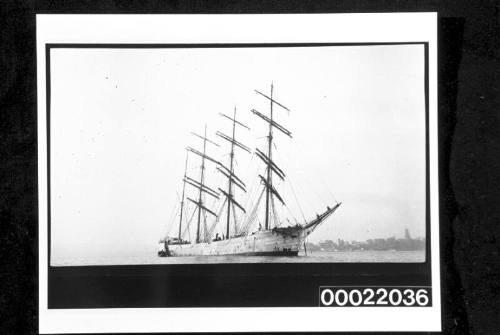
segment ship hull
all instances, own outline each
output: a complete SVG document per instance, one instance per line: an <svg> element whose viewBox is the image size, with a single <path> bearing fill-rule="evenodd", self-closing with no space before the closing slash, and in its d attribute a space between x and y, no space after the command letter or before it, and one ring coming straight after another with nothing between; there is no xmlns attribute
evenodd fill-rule
<svg viewBox="0 0 500 335"><path fill-rule="evenodd" d="M272 229L256 231L248 235L221 240L215 240L211 242L191 243L177 238L167 239L167 241L174 241L160 243L159 256L212 256L229 255L252 256L297 256L301 246L307 236L313 232L327 217L337 210L341 203L337 203L333 208L327 207L326 211L316 216L316 218L305 224L285 227L276 227Z"/></svg>
<svg viewBox="0 0 500 335"><path fill-rule="evenodd" d="M270 230L258 231L249 235L222 240L209 242L182 244L166 244L164 256L212 256L229 255L252 256L297 256L299 252L302 241L301 231L292 228L285 231Z"/></svg>

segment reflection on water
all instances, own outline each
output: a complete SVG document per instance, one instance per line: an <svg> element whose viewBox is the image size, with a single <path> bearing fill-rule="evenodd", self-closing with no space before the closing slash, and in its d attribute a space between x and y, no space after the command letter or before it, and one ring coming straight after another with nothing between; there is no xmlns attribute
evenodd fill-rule
<svg viewBox="0 0 500 335"><path fill-rule="evenodd" d="M58 266L99 265L130 265L163 264L206 264L229 263L335 263L357 263L361 262L368 263L386 262L397 263L416 263L425 261L425 250L411 251L338 251L330 252L318 251L293 257L245 256L209 256L203 257L199 256L187 257L158 257L155 250L150 253L145 253L140 255L120 256L103 256L82 258L62 256L59 257L53 256L51 260L51 266Z"/></svg>

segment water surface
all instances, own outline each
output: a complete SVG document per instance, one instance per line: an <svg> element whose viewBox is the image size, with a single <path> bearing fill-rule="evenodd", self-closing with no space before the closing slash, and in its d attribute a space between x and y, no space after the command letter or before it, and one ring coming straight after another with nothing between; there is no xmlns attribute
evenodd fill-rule
<svg viewBox="0 0 500 335"><path fill-rule="evenodd" d="M175 257L157 257L156 251L146 252L134 255L124 255L83 257L53 256L51 260L51 266L71 266L94 265L140 265L163 264L206 264L229 263L341 263L377 263L381 262L396 263L417 263L425 261L425 250L419 250L417 251L334 251L330 252L324 251L320 251L308 252L306 256L303 252L297 256L293 257L259 256L203 256Z"/></svg>

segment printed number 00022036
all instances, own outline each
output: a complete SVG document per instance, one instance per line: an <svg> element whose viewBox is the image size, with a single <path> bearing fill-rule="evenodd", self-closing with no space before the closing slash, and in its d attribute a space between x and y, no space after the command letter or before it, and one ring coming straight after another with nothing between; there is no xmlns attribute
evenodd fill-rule
<svg viewBox="0 0 500 335"><path fill-rule="evenodd" d="M429 290L426 288L366 288L334 288L322 287L320 290L320 306L342 307L345 306L349 307L366 306L366 307L373 306L390 306L399 307L406 306L408 307L429 306L430 301L429 296Z"/></svg>

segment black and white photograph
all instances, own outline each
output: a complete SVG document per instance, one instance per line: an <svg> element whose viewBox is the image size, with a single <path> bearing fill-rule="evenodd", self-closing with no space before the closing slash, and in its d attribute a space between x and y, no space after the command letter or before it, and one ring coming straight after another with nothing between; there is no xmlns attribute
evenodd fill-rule
<svg viewBox="0 0 500 335"><path fill-rule="evenodd" d="M45 164L39 165L40 219L40 285L48 290L40 294L41 320L47 333L85 331L198 331L197 325L186 323L189 309L195 308L207 324L220 307L233 317L231 322L208 327L213 331L244 330L346 330L348 317L370 313L366 326L353 326L352 330L437 330L440 316L437 193L435 75L435 17L433 13L407 14L217 16L70 16L38 15L39 127L39 154ZM275 318L293 318L311 314L324 320L315 324L275 324L271 317L262 324L237 327L238 321L258 317L268 309ZM126 326L109 320L110 314L125 319L132 309L139 311ZM368 19L378 28L370 31L357 24ZM276 22L290 29L266 33ZM332 325L323 319L329 315L345 320ZM308 27L294 36L296 22L301 22ZM398 315L401 321L389 325L383 321ZM97 320L93 326L85 325L84 319L95 316ZM428 318L422 323L404 323L416 317ZM63 322L56 311L67 313ZM247 28L257 24L257 32Z"/></svg>
<svg viewBox="0 0 500 335"><path fill-rule="evenodd" d="M498 195L500 188L498 95L498 4L491 1L269 1L71 1L20 0L0 2L0 135L1 139L0 226L0 335L14 334L324 333L388 333L500 334L499 216Z"/></svg>
<svg viewBox="0 0 500 335"><path fill-rule="evenodd" d="M425 48L424 44L296 46L274 46L252 46L164 48L94 48L62 47L50 49L51 109L51 265L101 265L167 263L284 262L425 262L425 181L426 123L424 74Z"/></svg>

